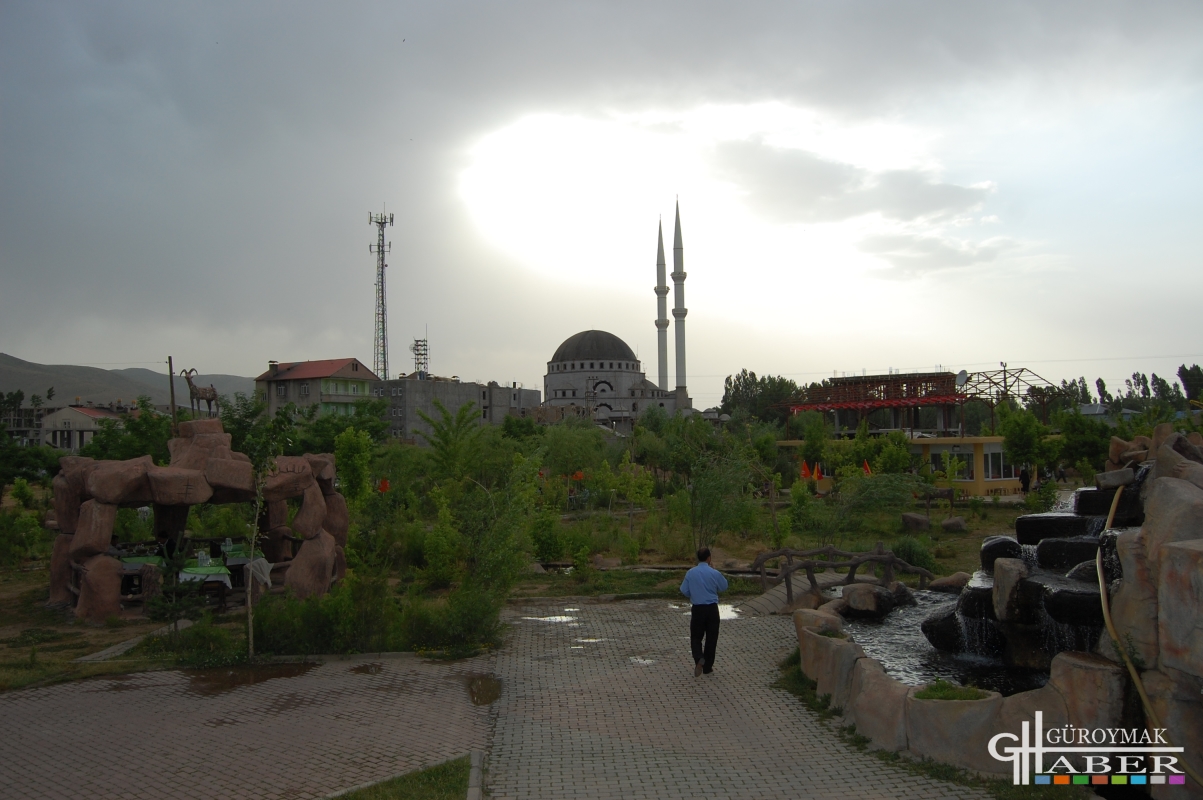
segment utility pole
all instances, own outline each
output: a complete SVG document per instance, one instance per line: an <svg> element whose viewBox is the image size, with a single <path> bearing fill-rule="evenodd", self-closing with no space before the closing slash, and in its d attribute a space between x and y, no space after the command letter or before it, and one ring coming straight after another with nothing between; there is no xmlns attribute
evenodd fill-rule
<svg viewBox="0 0 1203 800"><path fill-rule="evenodd" d="M178 427L176 401L174 387L174 380L173 357L169 356L167 362L169 369L170 403L170 407L172 420L172 436L178 436Z"/></svg>
<svg viewBox="0 0 1203 800"><path fill-rule="evenodd" d="M375 300L373 362L373 370L381 380L388 380L386 290L385 275L387 266L385 258L386 254L391 251L391 243L385 244L385 227L394 225L394 214L380 213L382 214L369 214L369 223L378 227L377 243L369 245L369 251L377 254L377 271L375 285Z"/></svg>

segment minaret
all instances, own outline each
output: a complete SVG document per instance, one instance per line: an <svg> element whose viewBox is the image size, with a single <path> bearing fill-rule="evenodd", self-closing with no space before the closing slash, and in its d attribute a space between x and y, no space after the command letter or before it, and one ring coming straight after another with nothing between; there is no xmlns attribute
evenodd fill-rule
<svg viewBox="0 0 1203 800"><path fill-rule="evenodd" d="M666 266L664 252L662 230L662 222L658 226L658 242L656 267L657 271L657 284L655 290L657 297L657 319L655 323L657 330L658 358L658 385L661 391L668 391L668 333L667 296L669 291L666 281Z"/></svg>
<svg viewBox="0 0 1203 800"><path fill-rule="evenodd" d="M679 210L679 201L676 207L674 242L674 270L672 274L674 285L674 301L673 316L675 320L676 391L676 408L679 410L690 407L687 391L686 365L685 318L688 312L685 306L684 283L686 276L683 263L683 251Z"/></svg>

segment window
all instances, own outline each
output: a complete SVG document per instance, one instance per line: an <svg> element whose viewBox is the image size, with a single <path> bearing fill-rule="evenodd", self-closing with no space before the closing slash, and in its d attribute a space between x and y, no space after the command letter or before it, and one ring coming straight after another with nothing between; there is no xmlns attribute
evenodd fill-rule
<svg viewBox="0 0 1203 800"><path fill-rule="evenodd" d="M351 383L351 394L358 394L360 387L358 383Z"/></svg>
<svg viewBox="0 0 1203 800"><path fill-rule="evenodd" d="M308 396L310 392L309 391L309 382L305 382L300 385L300 396Z"/></svg>
<svg viewBox="0 0 1203 800"><path fill-rule="evenodd" d="M572 392L572 396L575 397L576 397L576 390L573 390Z"/></svg>
<svg viewBox="0 0 1203 800"><path fill-rule="evenodd" d="M357 371L358 369L358 362L352 362L351 366L353 371Z"/></svg>
<svg viewBox="0 0 1203 800"><path fill-rule="evenodd" d="M71 421L69 420L63 420L62 423L62 428L65 429L70 429L71 427Z"/></svg>
<svg viewBox="0 0 1203 800"><path fill-rule="evenodd" d="M595 369L594 362L590 362L590 369Z"/></svg>
<svg viewBox="0 0 1203 800"><path fill-rule="evenodd" d="M614 369L614 362L610 362L610 366L609 367L610 369Z"/></svg>
<svg viewBox="0 0 1203 800"><path fill-rule="evenodd" d="M487 393L486 391L482 391L482 400L487 399Z"/></svg>
<svg viewBox="0 0 1203 800"><path fill-rule="evenodd" d="M277 397L283 398L287 396L287 384L283 382L276 383L276 391Z"/></svg>
<svg viewBox="0 0 1203 800"><path fill-rule="evenodd" d="M487 409L482 409L482 417L483 419L487 419Z"/></svg>

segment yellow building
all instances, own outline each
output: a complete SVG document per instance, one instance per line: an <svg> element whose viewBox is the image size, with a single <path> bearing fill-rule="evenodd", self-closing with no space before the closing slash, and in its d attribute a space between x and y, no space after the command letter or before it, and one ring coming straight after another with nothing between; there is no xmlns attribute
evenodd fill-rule
<svg viewBox="0 0 1203 800"><path fill-rule="evenodd" d="M944 470L944 458L955 458L963 462L958 479L952 482L965 496L985 496L1017 494L1021 491L1019 477L1021 466L1008 463L1003 450L1003 437L999 436L930 437L918 437L910 439L910 451L936 470Z"/></svg>

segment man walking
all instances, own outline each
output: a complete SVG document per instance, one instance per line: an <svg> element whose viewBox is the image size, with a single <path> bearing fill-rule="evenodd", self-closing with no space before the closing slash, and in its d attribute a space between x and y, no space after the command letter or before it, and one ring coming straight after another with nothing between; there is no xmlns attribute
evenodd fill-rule
<svg viewBox="0 0 1203 800"><path fill-rule="evenodd" d="M727 590L728 584L724 576L712 567L710 548L703 547L696 552L698 564L687 572L680 589L681 593L689 599L692 605L690 633L692 656L695 663L694 677L712 673L720 621L718 605L718 594Z"/></svg>

